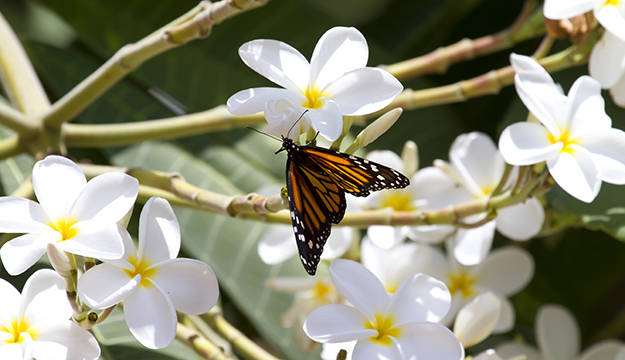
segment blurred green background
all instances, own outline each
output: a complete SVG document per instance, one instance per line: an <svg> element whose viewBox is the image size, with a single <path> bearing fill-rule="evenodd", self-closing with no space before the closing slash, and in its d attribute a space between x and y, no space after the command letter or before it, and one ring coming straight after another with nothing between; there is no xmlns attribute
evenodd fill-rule
<svg viewBox="0 0 625 360"><path fill-rule="evenodd" d="M155 86L184 105L190 114L224 104L229 96L244 88L273 85L241 63L236 51L246 41L261 38L277 39L292 45L309 58L320 35L333 26L355 26L366 36L370 49L369 65L389 64L421 55L466 38L475 38L501 31L512 23L523 6L523 0L272 0L265 6L237 16L215 26L210 38L194 41L152 59L113 88L74 120L84 124L127 122L170 117L175 115L147 92ZM537 307L546 302L562 303L577 315L585 345L625 310L621 290L625 284L625 246L611 236L624 238L625 188L605 184L596 202L587 206L555 188L547 195L553 210L574 214L587 229L572 229L517 245L527 248L536 260L536 276L526 289L512 298L517 312L517 326L510 334L494 337L468 351L474 353L518 333L533 342L533 324ZM30 1L0 0L0 11L14 28L27 51L52 102L57 100L112 56L121 46L141 39L195 6L197 1L57 0ZM222 305L229 321L281 357L292 359L316 359L320 350L308 355L297 350L292 329L281 329L276 320L290 305L291 296L267 291L263 283L269 276L307 276L296 258L274 267L262 264L255 249L267 226L261 223L227 218L202 212L176 209L183 233L183 255L206 261L217 273L222 291ZM70 156L79 161L179 172L191 183L210 190L228 194L252 193L270 184L284 184L284 154L274 155L280 144L245 129L195 136L168 142L149 142L126 147L70 149ZM448 148L458 134L481 130L496 139L505 125L525 119L527 112L511 86L495 96L486 96L457 104L406 111L392 129L367 149L390 149L398 153L407 139L419 145L421 166L429 166L435 158L447 159ZM126 330L122 313L117 313L95 332L101 342L105 359L193 359L197 356L180 344L155 352L142 348ZM453 83L508 65L509 51L530 55L538 46L540 38L520 43L512 49L453 66L446 74L428 76L403 82L406 88L421 89ZM24 154L0 163L0 181L4 194L10 194L29 174L34 160ZM579 75L588 74L586 65L553 74L566 91ZM606 92L607 110L617 128L625 129L624 110L613 105ZM11 279L2 268L0 275L21 287L27 275ZM129 230L135 235L139 205ZM495 246L507 245L510 241L497 235ZM554 49L563 49L569 44L564 40L557 43ZM615 336L622 336L621 328L616 327ZM354 126L354 135L362 129Z"/></svg>

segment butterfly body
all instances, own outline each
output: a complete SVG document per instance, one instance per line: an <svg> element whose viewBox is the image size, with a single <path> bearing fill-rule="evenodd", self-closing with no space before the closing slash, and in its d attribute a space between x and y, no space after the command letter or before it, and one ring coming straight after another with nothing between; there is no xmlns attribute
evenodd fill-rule
<svg viewBox="0 0 625 360"><path fill-rule="evenodd" d="M346 206L345 192L361 197L368 196L371 191L394 188L403 188L409 185L409 179L392 168L352 155L336 151L307 145L303 146L297 145L292 139L282 136L283 145L276 153L287 151L288 157L286 169L286 179L291 218L301 261L308 273L314 276L324 246L330 234L332 224L338 224L344 217Z"/></svg>

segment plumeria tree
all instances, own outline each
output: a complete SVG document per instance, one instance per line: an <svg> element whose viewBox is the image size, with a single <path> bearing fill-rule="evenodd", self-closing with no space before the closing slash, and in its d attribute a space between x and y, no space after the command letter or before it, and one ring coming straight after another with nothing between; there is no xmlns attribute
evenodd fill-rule
<svg viewBox="0 0 625 360"><path fill-rule="evenodd" d="M5 359L333 359L597 359L625 359L622 283L625 232L625 120L625 22L623 1L515 0L374 1L244 0L154 2L25 0L0 2L0 358ZM347 195L347 212L339 225L334 224L315 277L308 276L299 262L285 183L285 156L275 154L282 144L277 139L354 154L406 174L412 184L405 189L380 191L362 199ZM244 128L250 126L271 136L264 136Z"/></svg>

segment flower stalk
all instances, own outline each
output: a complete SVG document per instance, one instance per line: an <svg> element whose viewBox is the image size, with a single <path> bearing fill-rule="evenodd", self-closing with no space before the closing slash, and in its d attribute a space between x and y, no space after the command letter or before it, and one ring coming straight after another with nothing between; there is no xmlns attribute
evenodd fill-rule
<svg viewBox="0 0 625 360"><path fill-rule="evenodd" d="M405 80L432 73L445 73L451 65L486 55L509 48L520 42L544 34L544 19L541 8L536 9L536 1L526 1L523 9L513 24L508 28L497 33L472 40L466 38L454 44L440 48L428 54L387 66L380 66L401 80Z"/></svg>
<svg viewBox="0 0 625 360"><path fill-rule="evenodd" d="M209 360L230 360L223 353L219 347L209 341L199 332L179 323L178 322L176 332L176 339L184 343L194 350L199 355L203 358Z"/></svg>
<svg viewBox="0 0 625 360"><path fill-rule="evenodd" d="M232 344L233 350L238 354L245 359L256 360L277 360L279 359L269 353L247 337L224 319L220 308L215 307L200 317L214 330L222 337Z"/></svg>

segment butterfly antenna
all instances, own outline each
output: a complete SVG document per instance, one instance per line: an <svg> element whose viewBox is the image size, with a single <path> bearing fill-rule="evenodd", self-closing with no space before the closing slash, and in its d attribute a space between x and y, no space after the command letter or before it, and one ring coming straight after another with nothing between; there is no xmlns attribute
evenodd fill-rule
<svg viewBox="0 0 625 360"><path fill-rule="evenodd" d="M294 123L291 127L287 133L286 137L289 138L290 133L291 131L295 126L302 118L308 111L309 110L305 110L300 116Z"/></svg>
<svg viewBox="0 0 625 360"><path fill-rule="evenodd" d="M278 137L266 133L262 131L261 131L249 126L245 126L249 129L252 130L269 137L279 141L283 141L281 139L277 138Z"/></svg>

